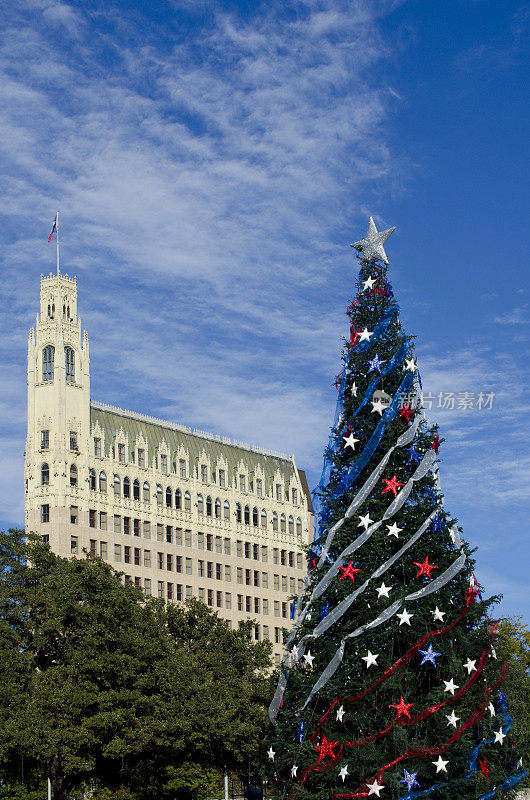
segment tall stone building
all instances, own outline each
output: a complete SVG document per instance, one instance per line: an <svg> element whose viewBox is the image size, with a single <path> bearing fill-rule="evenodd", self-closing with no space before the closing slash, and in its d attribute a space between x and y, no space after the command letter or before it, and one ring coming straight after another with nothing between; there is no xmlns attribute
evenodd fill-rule
<svg viewBox="0 0 530 800"><path fill-rule="evenodd" d="M306 571L303 547L313 538L313 515L305 476L292 458L90 400L89 338L77 314L77 281L61 274L41 277L39 314L28 338L28 421L25 467L26 530L40 534L56 554L65 557L84 557L85 551L102 558L146 593L176 602L194 596L213 608L233 626L246 617L255 620L254 637L272 639L277 662L282 651L282 630L290 628L290 597L298 591Z"/></svg>

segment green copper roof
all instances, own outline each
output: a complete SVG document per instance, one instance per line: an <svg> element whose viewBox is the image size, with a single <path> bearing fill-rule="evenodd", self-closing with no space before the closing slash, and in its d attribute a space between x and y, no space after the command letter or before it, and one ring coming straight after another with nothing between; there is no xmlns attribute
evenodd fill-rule
<svg viewBox="0 0 530 800"><path fill-rule="evenodd" d="M104 435L107 456L117 433L121 427L128 439L129 453L129 461L131 461L137 437L141 434L147 443L148 451L149 467L163 439L167 443L173 463L171 471L175 471L175 460L181 444L189 455L190 470L195 474L200 455L205 450L213 469L221 454L228 466L227 480L230 486L241 461L248 467L250 481L259 464L265 477L265 483L268 490L278 469L286 485L295 471L291 458L252 447L233 443L229 440L207 434L159 420L152 420L142 415L107 407L99 403L91 403L91 428L97 421ZM299 470L302 487L311 509L311 501L304 473Z"/></svg>

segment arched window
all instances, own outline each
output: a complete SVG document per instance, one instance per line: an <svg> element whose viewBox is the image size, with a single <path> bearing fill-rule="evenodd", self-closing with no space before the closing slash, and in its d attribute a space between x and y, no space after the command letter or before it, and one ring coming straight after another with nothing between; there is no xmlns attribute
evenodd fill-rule
<svg viewBox="0 0 530 800"><path fill-rule="evenodd" d="M172 507L172 500L173 498L172 491L171 487L167 487L166 490L166 496L165 494L166 500L166 507Z"/></svg>
<svg viewBox="0 0 530 800"><path fill-rule="evenodd" d="M70 486L76 487L78 484L78 471L76 465L72 464L70 468Z"/></svg>
<svg viewBox="0 0 530 800"><path fill-rule="evenodd" d="M262 509L261 514L261 527L266 529L267 525L267 514L265 509Z"/></svg>
<svg viewBox="0 0 530 800"><path fill-rule="evenodd" d="M66 382L75 382L75 352L72 347L67 346L65 349Z"/></svg>
<svg viewBox="0 0 530 800"><path fill-rule="evenodd" d="M49 483L49 466L47 463L43 463L41 467L41 484L44 485L48 485Z"/></svg>
<svg viewBox="0 0 530 800"><path fill-rule="evenodd" d="M186 490L184 497L184 510L187 511L191 511L191 497L190 493Z"/></svg>
<svg viewBox="0 0 530 800"><path fill-rule="evenodd" d="M47 345L42 352L42 377L43 381L49 381L53 380L54 374L54 347L51 345Z"/></svg>
<svg viewBox="0 0 530 800"><path fill-rule="evenodd" d="M219 498L218 497L215 501L215 517L219 519L220 517L221 519L221 502Z"/></svg>
<svg viewBox="0 0 530 800"><path fill-rule="evenodd" d="M209 495L206 499L206 515L210 517L212 516L212 500L210 496Z"/></svg>
<svg viewBox="0 0 530 800"><path fill-rule="evenodd" d="M284 514L282 514L280 518L280 531L282 532L286 532L286 518Z"/></svg>
<svg viewBox="0 0 530 800"><path fill-rule="evenodd" d="M162 506L163 502L163 489L161 485L157 483L157 490L156 488L157 496L157 504L158 506Z"/></svg>
<svg viewBox="0 0 530 800"><path fill-rule="evenodd" d="M140 483L138 479L133 480L133 499L136 500L140 500Z"/></svg>
<svg viewBox="0 0 530 800"><path fill-rule="evenodd" d="M126 476L123 480L123 497L126 498L130 498L130 479Z"/></svg>
<svg viewBox="0 0 530 800"><path fill-rule="evenodd" d="M302 534L302 522L301 518L298 517L296 521L296 532L297 536L301 536Z"/></svg>
<svg viewBox="0 0 530 800"><path fill-rule="evenodd" d="M252 513L252 517L253 527L257 527L259 523L258 510L255 506Z"/></svg>
<svg viewBox="0 0 530 800"><path fill-rule="evenodd" d="M293 516L289 516L288 521L288 530L289 534L293 535L294 533L294 520Z"/></svg>
<svg viewBox="0 0 530 800"><path fill-rule="evenodd" d="M181 490L177 488L175 491L175 508L177 509L181 509L182 507L182 499Z"/></svg>
<svg viewBox="0 0 530 800"><path fill-rule="evenodd" d="M106 473L102 471L99 476L99 491L102 492L106 493L107 491L107 480Z"/></svg>
<svg viewBox="0 0 530 800"><path fill-rule="evenodd" d="M89 486L90 490L96 490L96 473L94 469L90 467L89 472Z"/></svg>
<svg viewBox="0 0 530 800"><path fill-rule="evenodd" d="M198 494L197 497L197 502L198 514L203 515L204 513L204 502L202 494Z"/></svg>
<svg viewBox="0 0 530 800"><path fill-rule="evenodd" d="M273 512L272 520L273 530L274 531L278 531L278 516L277 512Z"/></svg>
<svg viewBox="0 0 530 800"><path fill-rule="evenodd" d="M250 525L250 510L248 505L246 505L244 509L244 524L249 525Z"/></svg>
<svg viewBox="0 0 530 800"><path fill-rule="evenodd" d="M143 485L143 501L145 502L149 502L150 500L150 486L149 484L146 480Z"/></svg>
<svg viewBox="0 0 530 800"><path fill-rule="evenodd" d="M238 503L236 503L236 521L241 524L242 520L241 505Z"/></svg>
<svg viewBox="0 0 530 800"><path fill-rule="evenodd" d="M229 501L225 501L223 505L224 513L224 519L229 521L230 517L230 506Z"/></svg>
<svg viewBox="0 0 530 800"><path fill-rule="evenodd" d="M115 474L113 479L114 491L114 495L118 498L121 494L121 484L119 476Z"/></svg>

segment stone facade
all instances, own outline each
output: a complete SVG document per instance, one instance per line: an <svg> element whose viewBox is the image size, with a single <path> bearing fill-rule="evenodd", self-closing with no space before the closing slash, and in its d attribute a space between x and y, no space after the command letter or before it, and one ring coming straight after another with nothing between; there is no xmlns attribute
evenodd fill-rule
<svg viewBox="0 0 530 800"><path fill-rule="evenodd" d="M175 602L194 596L213 608L233 626L246 617L255 620L254 637L272 639L277 663L282 649L283 631L290 628L290 598L298 592L306 572L304 548L314 537L311 501L304 473L298 470L294 459L178 425L90 401L89 342L77 314L77 281L59 274L41 277L40 312L28 338L28 424L25 465L26 529L42 535L56 554L65 557L84 557L85 551L102 558L145 592Z"/></svg>

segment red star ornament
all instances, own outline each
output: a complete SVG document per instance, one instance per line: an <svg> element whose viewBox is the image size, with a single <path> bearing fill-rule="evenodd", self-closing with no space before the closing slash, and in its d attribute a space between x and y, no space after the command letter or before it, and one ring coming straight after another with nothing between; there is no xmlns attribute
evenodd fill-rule
<svg viewBox="0 0 530 800"><path fill-rule="evenodd" d="M396 498L398 488L404 486L404 484L397 481L397 476L395 475L390 479L382 479L386 485L385 489L380 493L383 494L387 492L392 491Z"/></svg>
<svg viewBox="0 0 530 800"><path fill-rule="evenodd" d="M417 578L425 574L431 580L431 571L434 569L438 569L438 567L434 565L429 564L428 555L423 563L416 562L412 562L418 567L418 572L415 577Z"/></svg>
<svg viewBox="0 0 530 800"><path fill-rule="evenodd" d="M333 748L338 745L338 741L334 742L329 742L324 734L322 734L321 744L316 746L316 748L319 752L318 763L325 758L329 757L335 760L339 757L334 753Z"/></svg>
<svg viewBox="0 0 530 800"><path fill-rule="evenodd" d="M396 718L394 719L398 720L401 716L405 716L410 719L410 709L413 707L414 703L408 704L406 703L402 694L399 703L388 706L394 708L397 710Z"/></svg>
<svg viewBox="0 0 530 800"><path fill-rule="evenodd" d="M339 567L339 569L342 573L340 580L343 580L350 577L353 583L355 579L355 575L361 571L361 570L353 567L353 563L350 561L346 567Z"/></svg>
<svg viewBox="0 0 530 800"><path fill-rule="evenodd" d="M466 593L466 606L468 606L475 603L477 595L480 593L477 587L473 585L471 585Z"/></svg>
<svg viewBox="0 0 530 800"><path fill-rule="evenodd" d="M408 424L411 420L414 416L414 412L411 409L408 403L404 403L399 413L399 416L404 418Z"/></svg>
<svg viewBox="0 0 530 800"><path fill-rule="evenodd" d="M435 452L437 455L439 450L440 442L439 436L437 433L433 441L432 448Z"/></svg>
<svg viewBox="0 0 530 800"><path fill-rule="evenodd" d="M486 757L483 762L479 761L480 771L481 769L481 774L485 776L489 782L490 776L490 768L488 764L487 757Z"/></svg>
<svg viewBox="0 0 530 800"><path fill-rule="evenodd" d="M359 335L360 331L355 330L355 326L352 322L352 324L350 327L350 337L351 345L354 346L356 345L359 339Z"/></svg>

